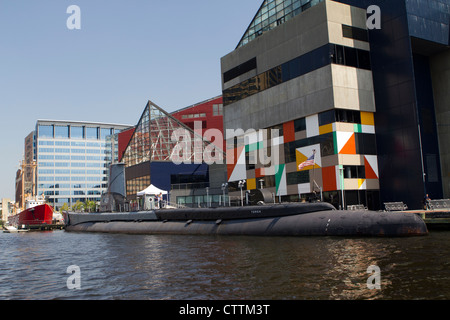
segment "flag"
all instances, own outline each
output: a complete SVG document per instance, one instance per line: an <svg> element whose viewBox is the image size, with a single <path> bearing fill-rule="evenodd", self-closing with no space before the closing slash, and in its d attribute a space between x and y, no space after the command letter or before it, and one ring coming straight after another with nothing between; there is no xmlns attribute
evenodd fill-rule
<svg viewBox="0 0 450 320"><path fill-rule="evenodd" d="M310 166L314 166L315 164L315 152L313 152L313 155L309 157L306 161L302 162L298 167L298 168L300 171L305 167Z"/></svg>

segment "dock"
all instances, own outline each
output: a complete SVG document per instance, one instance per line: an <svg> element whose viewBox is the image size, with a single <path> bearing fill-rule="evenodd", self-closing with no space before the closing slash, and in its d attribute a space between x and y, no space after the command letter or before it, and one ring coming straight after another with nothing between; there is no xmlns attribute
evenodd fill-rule
<svg viewBox="0 0 450 320"><path fill-rule="evenodd" d="M64 229L64 225L62 224L53 224L49 225L45 224L40 224L42 225L30 225L26 226L26 229L30 231L49 231L58 230L62 230Z"/></svg>
<svg viewBox="0 0 450 320"><path fill-rule="evenodd" d="M407 210L401 212L406 212L415 213L423 219L429 230L450 230L450 209L436 209L434 210Z"/></svg>
<svg viewBox="0 0 450 320"><path fill-rule="evenodd" d="M390 202L384 203L385 211L392 212L405 212L414 213L423 219L429 230L450 230L450 199L440 199L436 200L428 200L428 209L412 210L408 209L407 205L402 202Z"/></svg>
<svg viewBox="0 0 450 320"><path fill-rule="evenodd" d="M18 232L33 231L45 231L62 230L66 227L65 226L64 224L42 224L40 225L27 225L21 226L18 230Z"/></svg>

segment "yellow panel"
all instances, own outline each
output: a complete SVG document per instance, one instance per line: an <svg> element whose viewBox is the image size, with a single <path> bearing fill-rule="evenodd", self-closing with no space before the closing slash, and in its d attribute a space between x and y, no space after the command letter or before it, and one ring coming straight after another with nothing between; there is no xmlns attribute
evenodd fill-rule
<svg viewBox="0 0 450 320"><path fill-rule="evenodd" d="M328 124L326 125L320 126L319 129L319 133L320 135L328 133L333 132L333 126L332 124Z"/></svg>
<svg viewBox="0 0 450 320"><path fill-rule="evenodd" d="M247 182L247 190L255 190L256 188L256 180L255 178L253 179L248 179Z"/></svg>
<svg viewBox="0 0 450 320"><path fill-rule="evenodd" d="M374 114L370 112L365 112L361 111L361 124L364 125L374 125Z"/></svg>

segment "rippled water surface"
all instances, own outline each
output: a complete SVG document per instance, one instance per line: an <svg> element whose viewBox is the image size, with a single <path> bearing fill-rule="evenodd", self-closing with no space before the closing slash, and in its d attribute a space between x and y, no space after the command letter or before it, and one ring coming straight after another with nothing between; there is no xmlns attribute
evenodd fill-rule
<svg viewBox="0 0 450 320"><path fill-rule="evenodd" d="M397 238L360 238L306 237L302 238L205 236L90 234L55 231L42 233L36 232L13 234L0 233L0 299L204 299L318 299L450 299L450 232L433 232L427 237ZM367 268L372 265L378 266L380 270L381 289L370 290L367 286L368 275ZM71 274L67 273L67 268L73 265L80 267L80 290L70 290L66 284Z"/></svg>

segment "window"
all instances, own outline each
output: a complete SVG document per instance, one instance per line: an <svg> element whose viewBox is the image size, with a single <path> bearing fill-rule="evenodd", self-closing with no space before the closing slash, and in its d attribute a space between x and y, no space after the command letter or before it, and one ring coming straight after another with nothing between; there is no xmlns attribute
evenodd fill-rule
<svg viewBox="0 0 450 320"><path fill-rule="evenodd" d="M83 139L84 137L84 128L82 127L75 126L71 126L70 129L70 135L71 139Z"/></svg>
<svg viewBox="0 0 450 320"><path fill-rule="evenodd" d="M306 130L306 119L304 118L299 118L301 119L294 120L294 126L295 132L297 132Z"/></svg>
<svg viewBox="0 0 450 320"><path fill-rule="evenodd" d="M295 142L291 142L289 143L285 143L284 145L285 159L285 163L296 162L296 147Z"/></svg>
<svg viewBox="0 0 450 320"><path fill-rule="evenodd" d="M55 133L55 138L63 138L68 139L69 137L69 126L56 126L54 127Z"/></svg>
<svg viewBox="0 0 450 320"><path fill-rule="evenodd" d="M98 138L98 128L96 128L86 127L86 139L95 140L99 139Z"/></svg>
<svg viewBox="0 0 450 320"><path fill-rule="evenodd" d="M227 82L245 73L257 68L257 65L256 58L253 58L246 62L245 62L238 66L230 70L225 72L223 75L224 82Z"/></svg>
<svg viewBox="0 0 450 320"><path fill-rule="evenodd" d="M213 116L222 116L223 114L223 104L214 104L213 107Z"/></svg>
<svg viewBox="0 0 450 320"><path fill-rule="evenodd" d="M343 25L342 26L343 36L347 38L355 39L356 40L368 42L368 31L364 29L351 26Z"/></svg>
<svg viewBox="0 0 450 320"><path fill-rule="evenodd" d="M54 137L53 132L53 126L51 125L39 125L38 128L38 136L41 137L53 138Z"/></svg>
<svg viewBox="0 0 450 320"><path fill-rule="evenodd" d="M368 51L360 50L357 51L358 59L358 67L366 70L370 70L371 69L371 65L370 54Z"/></svg>
<svg viewBox="0 0 450 320"><path fill-rule="evenodd" d="M286 177L287 179L287 185L291 185L307 183L310 182L310 176L308 171L297 171L299 172L287 173Z"/></svg>
<svg viewBox="0 0 450 320"><path fill-rule="evenodd" d="M111 132L112 130L108 128L109 129L101 128L100 131L101 135L101 139L105 140L108 136L111 136L112 132Z"/></svg>
<svg viewBox="0 0 450 320"><path fill-rule="evenodd" d="M356 154L376 155L377 153L376 143L376 139L374 134L356 133L355 132Z"/></svg>
<svg viewBox="0 0 450 320"><path fill-rule="evenodd" d="M357 59L356 48L344 47L345 61L345 65L348 66L352 67L356 67L358 66Z"/></svg>
<svg viewBox="0 0 450 320"><path fill-rule="evenodd" d="M335 121L335 110L332 110L320 113L319 114L318 116L319 120L319 126L325 125L327 124L334 123Z"/></svg>
<svg viewBox="0 0 450 320"><path fill-rule="evenodd" d="M338 109L337 111L336 109L336 116L335 121L338 122L344 122L360 124L361 122L361 118L360 113L359 111L347 110Z"/></svg>
<svg viewBox="0 0 450 320"><path fill-rule="evenodd" d="M344 178L349 179L365 179L365 167L363 166L344 166Z"/></svg>
<svg viewBox="0 0 450 320"><path fill-rule="evenodd" d="M340 45L330 44L331 48L330 49L332 57L332 63L348 66L355 67L367 70L371 70L370 53L367 51L355 48L348 47L344 47Z"/></svg>

